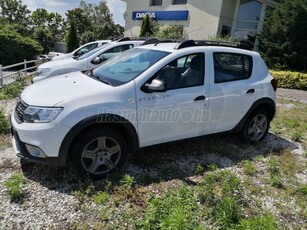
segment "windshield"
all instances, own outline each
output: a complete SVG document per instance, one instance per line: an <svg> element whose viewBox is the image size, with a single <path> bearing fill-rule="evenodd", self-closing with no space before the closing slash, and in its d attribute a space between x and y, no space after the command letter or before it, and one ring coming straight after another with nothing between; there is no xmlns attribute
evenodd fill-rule
<svg viewBox="0 0 307 230"><path fill-rule="evenodd" d="M107 44L104 44L92 50L87 53L84 53L86 54L80 56L79 58L78 56L78 60L82 60L92 56L94 54L100 50L110 45L110 43L105 43Z"/></svg>
<svg viewBox="0 0 307 230"><path fill-rule="evenodd" d="M106 62L100 67L93 71L93 76L101 80L101 81L110 83L110 85L114 86L118 86L126 83L132 80L142 73L151 66L169 54L168 52L136 48L137 49L132 49L124 52Z"/></svg>

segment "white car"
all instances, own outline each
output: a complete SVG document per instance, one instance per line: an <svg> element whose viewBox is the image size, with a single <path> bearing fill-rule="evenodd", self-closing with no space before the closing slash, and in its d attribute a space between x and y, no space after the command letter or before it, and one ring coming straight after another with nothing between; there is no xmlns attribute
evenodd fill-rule
<svg viewBox="0 0 307 230"><path fill-rule="evenodd" d="M18 156L31 161L62 166L70 162L81 175L88 175L95 179L99 179L120 167L128 155L148 146L214 134L229 133L240 133L245 141L252 143L260 141L265 138L271 121L275 114L275 106L277 83L270 74L263 60L257 52L235 48L200 45L191 40L180 43L159 43L143 45L120 54L93 71L90 76L77 72L65 75L34 84L24 90L11 118L14 148Z"/></svg>
<svg viewBox="0 0 307 230"><path fill-rule="evenodd" d="M47 62L39 66L36 72L36 76L33 79L33 83L52 77L72 72L81 71L85 71L93 69L107 60L117 55L122 52L140 45L145 41L123 41L121 42L115 42L107 43L83 55L78 58L73 59L73 58L63 60Z"/></svg>
<svg viewBox="0 0 307 230"><path fill-rule="evenodd" d="M52 58L52 61L68 59L76 57L79 57L86 53L90 51L107 43L111 42L111 40L100 40L98 41L90 42L85 44L82 46L71 52L66 54L59 53L58 52L56 56Z"/></svg>

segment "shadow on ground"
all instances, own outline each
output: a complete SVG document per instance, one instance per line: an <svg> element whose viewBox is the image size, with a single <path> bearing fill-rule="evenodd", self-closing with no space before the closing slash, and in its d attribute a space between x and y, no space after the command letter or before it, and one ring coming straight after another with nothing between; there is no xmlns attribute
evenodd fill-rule
<svg viewBox="0 0 307 230"><path fill-rule="evenodd" d="M193 183L188 178L195 175L196 168L203 168L202 173L209 170L210 167L226 168L234 166L243 160L252 159L258 156L267 156L271 154L278 154L286 150L293 150L298 148L295 144L273 134L269 134L264 141L255 145L244 144L235 136L228 136L213 138L208 138L191 141L184 141L174 144L168 144L161 146L143 150L131 157L120 172L114 174L101 181L94 182L89 179L81 182L70 166L65 168L57 169L31 163L22 162L22 169L25 176L29 179L37 182L51 190L55 190L59 192L70 193L78 189L85 184L89 184L93 183L99 186L104 186L108 180L114 185L118 184L124 174L128 174L134 177L136 186L148 185L154 183L176 179L181 180L186 183Z"/></svg>

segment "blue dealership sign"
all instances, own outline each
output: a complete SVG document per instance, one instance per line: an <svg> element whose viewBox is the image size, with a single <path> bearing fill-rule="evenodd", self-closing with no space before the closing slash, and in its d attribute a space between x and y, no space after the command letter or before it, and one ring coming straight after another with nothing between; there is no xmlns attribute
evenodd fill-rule
<svg viewBox="0 0 307 230"><path fill-rule="evenodd" d="M141 20L148 15L151 18L155 20L177 20L184 21L188 20L188 11L184 10L180 11L134 11L132 14L132 19L135 20Z"/></svg>

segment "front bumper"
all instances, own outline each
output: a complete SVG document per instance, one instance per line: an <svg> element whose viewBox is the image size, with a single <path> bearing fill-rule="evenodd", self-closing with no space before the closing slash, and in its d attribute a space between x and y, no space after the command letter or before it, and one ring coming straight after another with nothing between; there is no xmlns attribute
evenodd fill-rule
<svg viewBox="0 0 307 230"><path fill-rule="evenodd" d="M13 114L10 119L11 123L11 131L13 138L13 146L14 150L18 157L33 162L51 165L54 166L64 166L66 162L66 157L62 156L59 152L60 147L65 136L69 130L68 128L55 123L35 124L24 123L18 124L15 119ZM43 153L44 157L39 157L35 156L29 152L29 148L39 149L39 151Z"/></svg>

